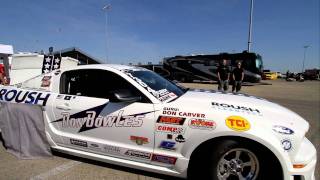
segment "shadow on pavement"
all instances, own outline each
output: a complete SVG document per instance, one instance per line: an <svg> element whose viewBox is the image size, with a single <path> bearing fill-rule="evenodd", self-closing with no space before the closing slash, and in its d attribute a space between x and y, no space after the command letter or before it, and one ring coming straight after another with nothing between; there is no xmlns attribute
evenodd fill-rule
<svg viewBox="0 0 320 180"><path fill-rule="evenodd" d="M101 162L89 159L83 158L76 156L70 155L55 151L52 151L53 155L72 160L95 165L116 170L127 172L150 177L155 178L166 180L184 180L181 178L173 177L165 175L154 173L136 169L131 168L117 165L109 164L110 163Z"/></svg>

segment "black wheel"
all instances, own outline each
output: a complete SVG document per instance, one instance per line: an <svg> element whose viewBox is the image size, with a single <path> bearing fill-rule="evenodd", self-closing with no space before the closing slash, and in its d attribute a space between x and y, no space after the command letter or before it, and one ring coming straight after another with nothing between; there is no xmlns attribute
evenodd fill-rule
<svg viewBox="0 0 320 180"><path fill-rule="evenodd" d="M276 159L263 147L259 147L256 143L250 144L250 142L230 140L225 140L219 143L212 144L204 148L207 148L194 157L198 159L194 161L190 161L194 164L190 164L191 171L188 175L188 179L215 180L260 180L271 179L275 180L282 179L282 172L281 167ZM269 171L272 169L272 172Z"/></svg>

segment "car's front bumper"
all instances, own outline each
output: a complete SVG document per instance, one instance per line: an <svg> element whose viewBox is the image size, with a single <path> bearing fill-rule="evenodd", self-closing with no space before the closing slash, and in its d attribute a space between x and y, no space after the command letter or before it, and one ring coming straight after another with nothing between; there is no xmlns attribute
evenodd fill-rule
<svg viewBox="0 0 320 180"><path fill-rule="evenodd" d="M314 172L315 172L316 163L317 159L316 150L312 143L306 138L304 138L292 163L291 169L290 167L289 169L289 173L290 179L312 180L315 180ZM295 166L301 166L299 167L293 167Z"/></svg>

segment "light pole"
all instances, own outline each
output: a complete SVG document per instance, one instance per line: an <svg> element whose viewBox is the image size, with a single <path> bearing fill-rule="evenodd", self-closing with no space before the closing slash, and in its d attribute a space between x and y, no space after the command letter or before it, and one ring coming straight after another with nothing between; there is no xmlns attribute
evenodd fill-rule
<svg viewBox="0 0 320 180"><path fill-rule="evenodd" d="M310 45L306 45L302 47L304 48L304 54L302 68L302 74L304 71L305 66L306 52L308 47L309 49Z"/></svg>
<svg viewBox="0 0 320 180"><path fill-rule="evenodd" d="M106 64L108 61L108 28L109 26L108 21L109 23L108 16L108 12L111 8L111 4L109 4L105 5L102 9L105 13L105 23L106 39Z"/></svg>
<svg viewBox="0 0 320 180"><path fill-rule="evenodd" d="M249 28L248 43L248 47L247 51L250 52L251 48L252 40L252 26L253 10L253 0L251 0L250 7L250 11L249 24Z"/></svg>

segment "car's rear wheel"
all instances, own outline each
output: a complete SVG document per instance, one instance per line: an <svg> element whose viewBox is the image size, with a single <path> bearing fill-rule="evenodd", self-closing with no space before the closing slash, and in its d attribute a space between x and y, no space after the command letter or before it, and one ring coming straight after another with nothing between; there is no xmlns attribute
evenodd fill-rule
<svg viewBox="0 0 320 180"><path fill-rule="evenodd" d="M267 150L262 146L252 142L248 141L226 140L222 141L208 144L205 146L192 157L190 167L188 174L188 179L215 180L254 180L277 179L282 179L282 170L279 164L277 159ZM272 168L272 172L268 171Z"/></svg>

